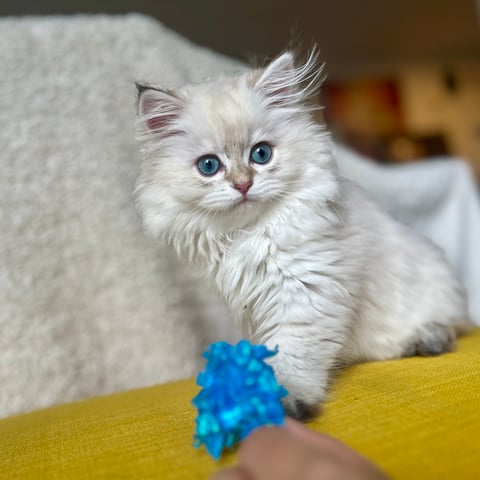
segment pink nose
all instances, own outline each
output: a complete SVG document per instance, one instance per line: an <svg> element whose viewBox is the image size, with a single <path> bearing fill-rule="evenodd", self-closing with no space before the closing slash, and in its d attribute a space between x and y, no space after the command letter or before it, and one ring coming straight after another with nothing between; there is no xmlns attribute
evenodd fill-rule
<svg viewBox="0 0 480 480"><path fill-rule="evenodd" d="M243 196L245 196L252 185L254 183L251 181L246 181L248 182L236 183L235 183L232 185L234 189L238 190Z"/></svg>

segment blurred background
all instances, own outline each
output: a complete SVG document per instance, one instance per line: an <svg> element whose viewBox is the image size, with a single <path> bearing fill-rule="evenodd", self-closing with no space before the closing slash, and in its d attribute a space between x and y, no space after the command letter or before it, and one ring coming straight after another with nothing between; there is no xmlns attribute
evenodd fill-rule
<svg viewBox="0 0 480 480"><path fill-rule="evenodd" d="M221 0L144 0L140 1L116 0L107 1L77 0L63 1L31 0L0 3L0 16L10 15L141 12L150 15L195 42L244 61L252 56L272 56L286 47L293 31L302 33L306 43L316 41L320 47L322 59L327 63L328 78L322 93L328 122L336 137L358 151L384 163L409 162L448 155L461 157L469 162L476 176L480 181L480 0L364 0L360 2L353 0L318 1L308 0L244 0L240 3Z"/></svg>

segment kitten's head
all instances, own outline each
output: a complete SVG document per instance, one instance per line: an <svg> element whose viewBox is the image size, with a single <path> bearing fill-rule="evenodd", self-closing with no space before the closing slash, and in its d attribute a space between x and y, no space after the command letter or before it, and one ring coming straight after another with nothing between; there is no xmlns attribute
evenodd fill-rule
<svg viewBox="0 0 480 480"><path fill-rule="evenodd" d="M233 77L220 77L174 90L165 90L138 85L138 121L139 137L143 145L144 163L136 186L136 201L146 229L155 236L175 234L175 229L210 230L225 233L261 222L274 212L301 200L330 200L336 188L332 167L328 136L313 119L311 98L318 90L322 77L322 70L317 64L317 55L313 52L304 63L297 66L292 52L285 52L262 70L251 70Z"/></svg>

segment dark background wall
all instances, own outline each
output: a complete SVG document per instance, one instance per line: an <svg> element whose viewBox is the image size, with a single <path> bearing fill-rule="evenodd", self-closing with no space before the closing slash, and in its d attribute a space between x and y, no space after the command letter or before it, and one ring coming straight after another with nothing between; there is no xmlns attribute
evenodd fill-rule
<svg viewBox="0 0 480 480"><path fill-rule="evenodd" d="M323 57L328 63L329 75L343 76L364 71L388 69L392 64L419 62L443 62L480 58L480 37L478 3L474 0L281 0L142 0L138 1L118 0L95 1L91 0L19 0L0 3L0 15L96 13L123 13L133 11L149 14L196 42L233 56L244 59L253 54L274 55L288 43L292 27L301 32L308 43L312 38L319 44Z"/></svg>

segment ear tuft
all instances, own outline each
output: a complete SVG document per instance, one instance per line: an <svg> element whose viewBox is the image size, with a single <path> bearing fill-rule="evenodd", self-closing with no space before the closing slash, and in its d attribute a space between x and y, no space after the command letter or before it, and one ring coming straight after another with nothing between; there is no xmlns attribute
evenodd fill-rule
<svg viewBox="0 0 480 480"><path fill-rule="evenodd" d="M183 102L173 92L136 83L137 93L137 109L138 117L144 128L153 133L162 136L167 136L180 133L175 127L175 122L178 118L183 108Z"/></svg>
<svg viewBox="0 0 480 480"><path fill-rule="evenodd" d="M319 66L318 61L318 50L314 47L303 64L297 65L295 56L292 51L287 51L272 61L264 70L255 84L254 89L267 99L268 103L273 106L305 106L317 93L324 78L323 71L323 65Z"/></svg>

